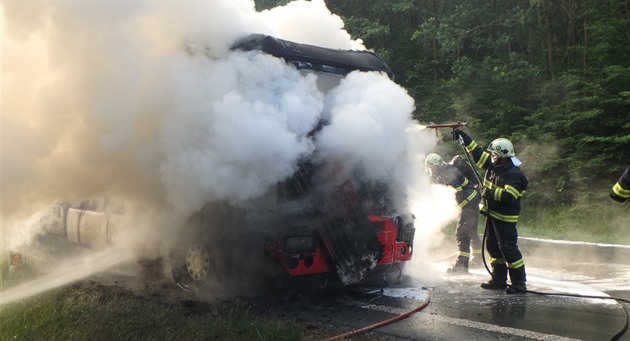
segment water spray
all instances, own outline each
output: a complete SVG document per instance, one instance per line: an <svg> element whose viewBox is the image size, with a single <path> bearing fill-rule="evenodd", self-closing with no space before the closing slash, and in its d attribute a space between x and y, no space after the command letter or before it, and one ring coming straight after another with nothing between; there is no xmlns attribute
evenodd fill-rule
<svg viewBox="0 0 630 341"><path fill-rule="evenodd" d="M52 289L58 288L112 268L118 265L133 259L134 253L126 249L118 248L114 248L104 251L92 254L69 262L61 266L54 271L45 275L11 288L5 291L0 292L0 306L8 304L37 295Z"/></svg>

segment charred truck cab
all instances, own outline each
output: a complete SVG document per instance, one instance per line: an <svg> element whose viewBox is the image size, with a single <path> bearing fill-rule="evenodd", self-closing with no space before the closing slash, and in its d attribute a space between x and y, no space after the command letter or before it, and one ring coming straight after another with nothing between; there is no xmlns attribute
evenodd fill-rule
<svg viewBox="0 0 630 341"><path fill-rule="evenodd" d="M353 284L362 280L375 270L396 268L399 276L402 263L411 259L413 254L414 224L412 215L396 212L390 205L392 193L387 183L367 183L353 170L342 169L341 163L332 160L326 160L316 163L311 160L302 160L297 170L291 178L277 185L275 196L276 204L274 210L281 219L276 224L276 235L266 237L265 253L273 259L290 278L323 275L337 279L343 285ZM393 72L378 55L369 51L339 50L292 42L254 33L234 45L233 50L251 51L258 50L282 59L299 70L306 72L313 72L323 79L332 75L338 81L352 71L381 72L393 79ZM193 242L176 255L178 259L171 258L174 279L184 288L196 288L209 273L214 263L201 243ZM315 139L327 122L321 121L308 137Z"/></svg>
<svg viewBox="0 0 630 341"><path fill-rule="evenodd" d="M263 278L257 271L269 268L273 274L291 280L325 277L343 285L355 284L382 270L393 270L400 275L400 266L413 257L414 217L406 212L399 212L392 203L400 201L387 181L366 180L359 169L347 169L337 157L306 157L299 162L293 175L275 186L262 197L241 205L225 202L211 202L194 215L165 249L161 249L159 259L169 262L165 267L174 281L182 288L193 291L207 291L219 284L224 286L249 285ZM379 56L371 52L338 50L291 42L264 35L255 34L246 37L233 46L233 51L257 51L277 57L301 71L316 74L317 79L333 87L351 72L380 72L393 80L393 73ZM114 240L122 217L106 207L57 205L51 208L47 233L62 238L67 243L93 248L108 247ZM315 142L328 122L321 120L307 136Z"/></svg>

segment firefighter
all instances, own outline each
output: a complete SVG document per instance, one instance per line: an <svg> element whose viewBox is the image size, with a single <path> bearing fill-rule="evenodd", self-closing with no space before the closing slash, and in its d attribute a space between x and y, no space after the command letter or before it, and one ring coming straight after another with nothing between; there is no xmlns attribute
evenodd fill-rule
<svg viewBox="0 0 630 341"><path fill-rule="evenodd" d="M485 152L469 135L458 129L454 129L454 136L462 139L466 149L473 157L478 168L485 169L482 192L483 204L481 211L486 217L486 248L489 254L492 271L492 279L481 284L481 288L493 290L505 290L507 294L526 293L526 272L523 258L517 244L518 236L516 225L521 208L521 199L527 188L528 180L520 169L521 161L516 157L512 143L508 139L502 138L494 139ZM507 286L508 273L511 281L511 286Z"/></svg>
<svg viewBox="0 0 630 341"><path fill-rule="evenodd" d="M610 193L610 197L614 200L620 202L630 202L630 166L628 166L623 173L616 184L613 187Z"/></svg>
<svg viewBox="0 0 630 341"><path fill-rule="evenodd" d="M474 258L475 263L471 263L473 266L480 265L480 261L482 243L477 231L478 223L480 195L473 182L464 175L455 164L457 156L449 163L444 162L441 156L432 152L425 158L425 170L430 176L433 182L452 187L456 190L455 197L458 204L461 209L458 219L456 230L456 238L458 249L457 259L455 263L447 272L457 274L468 273L470 258L471 260L471 245L473 254L478 256Z"/></svg>

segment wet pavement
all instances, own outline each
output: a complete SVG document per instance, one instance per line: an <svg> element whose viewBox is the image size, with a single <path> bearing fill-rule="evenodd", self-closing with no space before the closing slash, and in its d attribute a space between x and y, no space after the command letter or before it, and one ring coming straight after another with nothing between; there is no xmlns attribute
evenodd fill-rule
<svg viewBox="0 0 630 341"><path fill-rule="evenodd" d="M417 316L407 321L409 328L404 328L400 325L393 328L414 331L403 335L418 340L469 340L496 339L517 340L526 339L549 340L554 339L607 340L623 327L625 318L621 305L612 300L531 294L523 295L507 295L501 291L490 291L481 289L478 284L490 277L481 269L468 276L455 276L431 288L431 304ZM606 294L586 285L557 278L538 276L535 267L529 271L529 290L548 293L572 292L583 295L606 296Z"/></svg>
<svg viewBox="0 0 630 341"><path fill-rule="evenodd" d="M603 297L616 297L630 300L630 264L612 263L608 264L575 262L565 264L560 267L537 267L541 263L533 260L528 268L528 289L542 294L508 295L501 291L482 290L479 285L490 278L485 269L473 269L466 275L448 275L444 272L451 262L424 264L422 276L407 276L399 285L386 288L366 287L339 295L285 302L280 309L308 323L333 325L343 330L351 331L390 319L414 309L430 298L430 302L426 308L406 318L370 331L370 335L402 340L609 340L625 326L626 318L621 303L615 300L584 297L560 296L564 294ZM630 340L630 332L626 332L619 340ZM623 303L628 311L629 304Z"/></svg>

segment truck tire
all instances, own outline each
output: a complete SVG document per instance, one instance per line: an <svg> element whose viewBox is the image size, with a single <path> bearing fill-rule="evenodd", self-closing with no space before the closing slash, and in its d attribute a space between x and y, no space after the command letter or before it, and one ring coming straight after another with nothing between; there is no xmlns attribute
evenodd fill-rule
<svg viewBox="0 0 630 341"><path fill-rule="evenodd" d="M217 262L225 262L224 258L217 260L217 254L222 255L222 247L228 244L225 238L231 235L229 229L236 227L235 218L241 216L235 213L235 208L229 204L222 203L209 203L199 212L191 217L181 230L176 241L172 246L169 256L171 275L176 284L186 291L207 294L213 292L217 284L217 274L222 264Z"/></svg>
<svg viewBox="0 0 630 341"><path fill-rule="evenodd" d="M176 284L183 289L187 291L196 292L202 291L208 282L212 266L208 250L208 245L205 243L191 243L186 247L173 250L170 255L170 267L172 276Z"/></svg>

